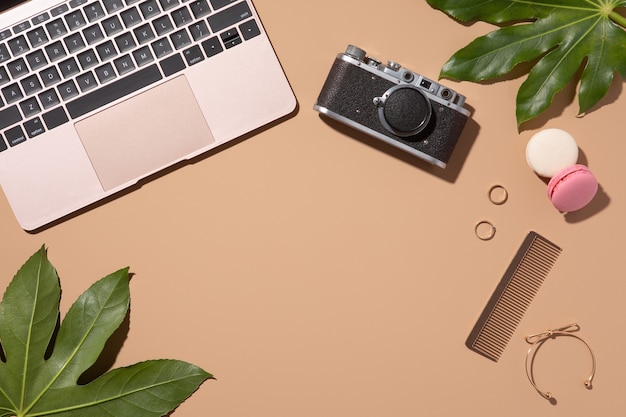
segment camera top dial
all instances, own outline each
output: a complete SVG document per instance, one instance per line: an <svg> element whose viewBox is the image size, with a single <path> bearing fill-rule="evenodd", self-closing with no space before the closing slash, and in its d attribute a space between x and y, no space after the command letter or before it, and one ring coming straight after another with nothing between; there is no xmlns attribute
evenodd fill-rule
<svg viewBox="0 0 626 417"><path fill-rule="evenodd" d="M430 102L418 88L410 85L398 85L387 90L383 96L374 99L374 103L378 108L378 114L380 121L385 128L392 133L398 136L406 138L413 136L419 133L427 126L432 114L432 108Z"/></svg>

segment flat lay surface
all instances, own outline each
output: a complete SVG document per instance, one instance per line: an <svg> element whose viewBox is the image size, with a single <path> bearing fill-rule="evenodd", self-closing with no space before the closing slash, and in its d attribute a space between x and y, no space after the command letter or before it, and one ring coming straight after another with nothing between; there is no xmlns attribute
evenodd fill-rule
<svg viewBox="0 0 626 417"><path fill-rule="evenodd" d="M547 112L517 129L514 98L523 79L517 72L501 81L478 84L437 80L465 96L471 115L445 170L330 119L312 109L337 54L353 43L383 62L390 60L435 81L443 64L455 51L494 28L486 24L460 25L422 0L297 2L282 0L255 0L255 5L297 98L299 109L289 118L210 153L38 233L27 233L19 226L4 196L0 194L0 283L4 289L22 263L44 243L63 284L62 312L97 279L128 265L132 273L130 318L103 358L103 367L120 367L148 359L174 358L192 362L215 375L175 412L175 416L447 416L480 414L486 416L613 416L626 410L623 377L626 367L624 251L626 244L625 144L621 127L626 99L618 76L599 106L577 118L576 84L567 85ZM562 249L496 363L467 348L465 342L528 233L534 231ZM527 162L526 147L533 134L548 128L560 128L573 136L579 148L577 163L589 167L599 185L595 198L580 211L560 214L547 196L548 179L535 174ZM592 348L598 365L591 390L583 385L593 365L587 347L573 336L550 339L537 349L533 369L536 385L555 396L551 403L531 386L524 366L529 345L523 337L572 323L581 326L576 333Z"/></svg>

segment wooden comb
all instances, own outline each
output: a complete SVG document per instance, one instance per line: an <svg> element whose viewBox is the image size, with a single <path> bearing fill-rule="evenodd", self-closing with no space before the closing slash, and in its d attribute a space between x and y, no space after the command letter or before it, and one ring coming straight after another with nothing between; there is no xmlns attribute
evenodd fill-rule
<svg viewBox="0 0 626 417"><path fill-rule="evenodd" d="M515 331L527 309L561 252L561 248L538 234L531 231L526 237L487 304L466 342L468 348L492 360L497 362Z"/></svg>

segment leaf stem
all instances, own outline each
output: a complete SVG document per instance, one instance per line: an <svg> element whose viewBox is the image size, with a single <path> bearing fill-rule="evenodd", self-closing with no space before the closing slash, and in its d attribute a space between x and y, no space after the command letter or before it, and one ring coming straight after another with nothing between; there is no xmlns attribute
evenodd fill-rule
<svg viewBox="0 0 626 417"><path fill-rule="evenodd" d="M626 28L626 17L623 16L614 10L612 10L609 14L609 16L611 20L624 28Z"/></svg>

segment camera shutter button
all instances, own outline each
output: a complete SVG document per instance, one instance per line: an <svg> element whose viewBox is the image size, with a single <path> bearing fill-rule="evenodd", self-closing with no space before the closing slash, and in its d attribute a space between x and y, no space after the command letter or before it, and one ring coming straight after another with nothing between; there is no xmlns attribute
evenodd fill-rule
<svg viewBox="0 0 626 417"><path fill-rule="evenodd" d="M400 137L407 137L415 135L423 130L427 125L431 116L431 106L429 101L420 91L415 88L407 86L396 86L387 91L379 102L379 118L385 128Z"/></svg>
<svg viewBox="0 0 626 417"><path fill-rule="evenodd" d="M353 45L348 45L348 46L345 53L350 56L358 60L363 61L364 61L366 57L366 53L364 50Z"/></svg>

